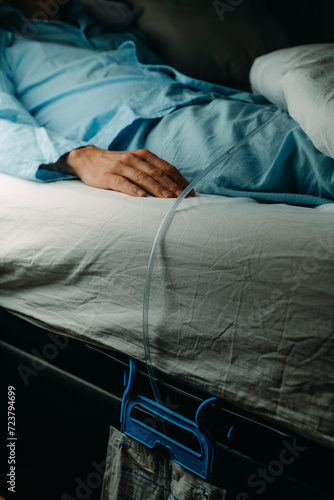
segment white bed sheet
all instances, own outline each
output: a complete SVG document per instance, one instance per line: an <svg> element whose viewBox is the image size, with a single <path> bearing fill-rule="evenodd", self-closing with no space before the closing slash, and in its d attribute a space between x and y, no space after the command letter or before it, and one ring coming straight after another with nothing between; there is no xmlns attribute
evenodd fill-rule
<svg viewBox="0 0 334 500"><path fill-rule="evenodd" d="M164 240L152 283L150 322L153 362L156 367L193 385L203 387L241 408L280 424L334 449L334 205L324 205L313 209L276 204L265 204L252 200L200 195L194 199L186 199L178 210ZM123 352L140 360L144 359L142 335L142 304L144 283L150 251L160 222L173 201L152 198L136 199L118 193L89 188L78 180L46 184L33 183L0 174L0 305L50 330Z"/></svg>

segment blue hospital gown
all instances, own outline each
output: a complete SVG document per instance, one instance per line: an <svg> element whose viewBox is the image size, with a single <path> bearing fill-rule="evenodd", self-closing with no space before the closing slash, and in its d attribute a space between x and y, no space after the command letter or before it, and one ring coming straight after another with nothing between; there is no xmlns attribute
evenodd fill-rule
<svg viewBox="0 0 334 500"><path fill-rule="evenodd" d="M106 149L117 150L146 148L173 164L190 180L246 134L272 115L277 110L263 97L193 79L162 63L144 45L140 32L134 28L99 27L81 6L73 1L67 6L67 15L77 22L77 26L56 21L51 22L26 20L18 10L7 7L2 9L2 27L0 31L0 172L36 181L50 181L74 178L70 175L38 167L55 163L64 154L76 148L91 145ZM295 121L284 112L247 144L230 160L219 166L197 186L197 191L212 194L251 197L269 201L311 205L334 202L334 161L317 150Z"/></svg>

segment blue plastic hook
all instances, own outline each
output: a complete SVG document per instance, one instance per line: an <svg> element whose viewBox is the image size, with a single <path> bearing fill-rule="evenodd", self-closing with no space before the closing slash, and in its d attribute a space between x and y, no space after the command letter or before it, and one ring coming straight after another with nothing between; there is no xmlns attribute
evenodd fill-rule
<svg viewBox="0 0 334 500"><path fill-rule="evenodd" d="M126 387L123 396L121 410L121 431L136 440L152 449L158 445L162 446L169 450L172 460L179 464L188 470L208 481L211 479L214 455L213 440L210 434L205 428L202 423L203 414L209 405L218 400L215 398L211 398L201 404L197 411L195 422L146 397L138 395L132 395L136 372L134 360L130 359L128 375L126 382ZM198 443L198 452L183 444L178 442L166 434L155 429L134 417L133 412L134 408L140 408L147 411L152 415L164 422L168 422L193 435Z"/></svg>

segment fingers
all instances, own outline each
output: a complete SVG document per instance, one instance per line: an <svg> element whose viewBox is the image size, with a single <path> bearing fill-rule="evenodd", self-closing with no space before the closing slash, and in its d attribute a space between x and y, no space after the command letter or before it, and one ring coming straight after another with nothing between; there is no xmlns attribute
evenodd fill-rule
<svg viewBox="0 0 334 500"><path fill-rule="evenodd" d="M170 190L175 196L175 185L177 185L179 189L183 190L190 184L184 177L179 170L172 165L146 149L143 149L136 152L138 154L143 158L144 158L146 162L162 171L165 174L164 179L168 179L173 181L174 185L170 185ZM189 194L189 196L196 196L193 189ZM165 185L168 187L168 184Z"/></svg>
<svg viewBox="0 0 334 500"><path fill-rule="evenodd" d="M134 184L130 182L122 176L111 174L108 179L108 189L121 192L129 195L135 197L146 197L146 191L140 188Z"/></svg>
<svg viewBox="0 0 334 500"><path fill-rule="evenodd" d="M138 150L140 151L124 152L121 153L121 161L114 162L112 172L115 176L110 176L110 189L118 190L130 194L130 190L133 196L144 196L139 189L143 189L148 193L160 198L169 198L181 196L182 192L189 184L188 182L177 169L152 153L146 150ZM131 182L126 183L121 180L122 177ZM194 196L194 191L189 195ZM136 186L138 187L136 193Z"/></svg>
<svg viewBox="0 0 334 500"><path fill-rule="evenodd" d="M143 189L148 193L160 198L169 198L176 197L181 194L182 188L167 177L162 171L155 167L150 166L149 164L137 157L130 160L128 158L128 163L118 163L114 165L113 173L120 177L123 177L127 179L136 186ZM116 179L112 179L113 184Z"/></svg>

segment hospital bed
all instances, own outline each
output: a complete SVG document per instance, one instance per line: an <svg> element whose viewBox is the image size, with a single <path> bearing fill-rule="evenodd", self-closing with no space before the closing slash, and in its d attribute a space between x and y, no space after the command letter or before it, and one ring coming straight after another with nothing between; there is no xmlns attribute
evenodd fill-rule
<svg viewBox="0 0 334 500"><path fill-rule="evenodd" d="M296 437L311 464L306 468L302 454L284 473L290 476L296 466L303 482L314 481L317 499L326 482L325 465L333 463L333 387L332 372L333 350L333 205L311 208L264 204L256 201L203 195L183 202L166 235L154 272L150 310L150 333L153 364L160 373L172 375L165 400L179 411L191 412L195 401L213 394L223 402L212 430L217 429L228 456L222 463L225 479L230 487L231 469L246 482L250 474L278 459L286 440ZM77 477L83 481L94 471L92 463L103 463L109 425L119 426L120 400L123 391L122 372L128 357L144 362L142 331L142 297L149 254L160 221L171 201L151 198L136 200L117 193L100 192L77 181L41 185L1 175L3 211L1 305L16 315L1 311L2 384L16 388L18 441L22 444L17 457L23 462L18 484L23 480L24 492L47 492L53 476L54 499L65 493L74 497ZM235 420L242 421L247 422L236 435L236 446L225 437ZM190 403L179 409L180 394L189 393ZM175 379L186 384L186 388L174 388ZM307 499L305 491L298 497L294 489L291 498ZM283 477L282 473L273 486L274 492ZM54 331L67 337L54 338ZM69 478L66 485L59 477ZM333 493L327 488L326 499Z"/></svg>
<svg viewBox="0 0 334 500"><path fill-rule="evenodd" d="M227 499L334 499L329 469L334 463L333 295L334 247L333 204L311 208L265 203L249 199L200 195L183 201L174 217L161 246L152 281L149 321L152 361L165 405L191 418L198 404L213 395L220 398L209 410L205 421L216 442L215 482L227 489ZM0 303L1 307L1 398L6 402L8 387L15 387L17 490L14 498L36 499L100 498L109 426L119 427L124 371L131 358L138 361L138 385L142 394L150 394L142 336L142 309L144 282L151 248L160 224L173 200L133 199L119 193L101 192L75 180L43 185L1 175ZM1 432L1 471L8 470L7 433ZM0 476L0 495L9 499L5 475ZM7 430L7 411L2 416L2 429Z"/></svg>

